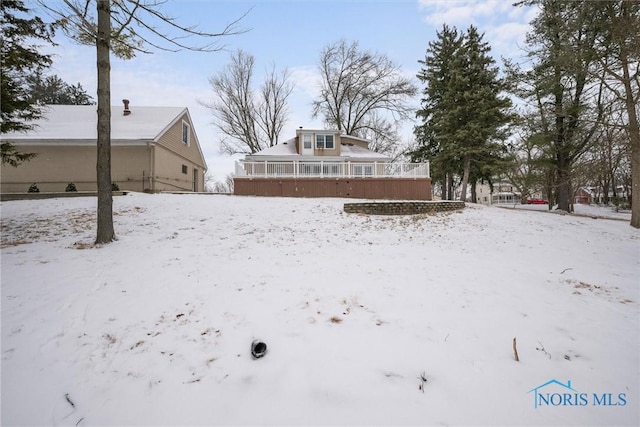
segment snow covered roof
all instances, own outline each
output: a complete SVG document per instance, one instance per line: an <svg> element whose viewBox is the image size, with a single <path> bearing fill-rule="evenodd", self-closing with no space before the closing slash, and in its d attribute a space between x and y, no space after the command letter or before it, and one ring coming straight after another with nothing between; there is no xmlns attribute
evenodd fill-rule
<svg viewBox="0 0 640 427"><path fill-rule="evenodd" d="M97 140L97 114L95 105L48 105L43 118L34 122L36 126L33 130L26 132L11 132L3 135L3 139L15 141L38 140ZM190 117L186 107L152 107L134 106L130 107L131 114L124 116L123 111L123 106L111 106L111 140L144 140L155 141L185 113Z"/></svg>
<svg viewBox="0 0 640 427"><path fill-rule="evenodd" d="M289 156L293 155L298 156L296 149L296 138L292 138L288 140L262 150L249 156Z"/></svg>
<svg viewBox="0 0 640 427"><path fill-rule="evenodd" d="M348 144L342 144L340 149L341 153L341 157L361 158L362 157L371 158L388 159L388 157L380 153L375 152L371 150L359 146Z"/></svg>
<svg viewBox="0 0 640 427"><path fill-rule="evenodd" d="M314 156L304 156L297 153L296 146L296 139L295 137L288 140L253 154L245 156L247 161L258 160L294 160L308 159ZM386 155L352 144L341 144L339 158L368 159L379 160L383 161L390 160ZM322 159L330 160L331 157L323 155Z"/></svg>

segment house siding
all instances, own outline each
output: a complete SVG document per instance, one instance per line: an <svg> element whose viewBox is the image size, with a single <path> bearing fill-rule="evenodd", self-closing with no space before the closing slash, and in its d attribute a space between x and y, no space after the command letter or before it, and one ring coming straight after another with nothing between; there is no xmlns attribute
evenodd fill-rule
<svg viewBox="0 0 640 427"><path fill-rule="evenodd" d="M234 179L234 194L239 195L266 196L295 197L333 197L373 199L408 200L431 200L431 178L378 178L368 177L366 178L239 178Z"/></svg>
<svg viewBox="0 0 640 427"><path fill-rule="evenodd" d="M152 191L156 192L163 191L193 191L193 172L194 168L198 170L198 187L196 191L203 192L204 169L198 164L185 157L176 156L174 152L162 146L156 145L154 156L154 170ZM182 172L182 166L186 166L186 173Z"/></svg>
<svg viewBox="0 0 640 427"><path fill-rule="evenodd" d="M112 115L112 127L115 120L116 131L112 132L111 157L111 179L122 191L157 191L170 190L193 191L194 171L197 170L197 191L203 191L206 166L193 125L186 109L170 107L147 107L132 111L131 117L141 114L135 121L127 122L128 116ZM0 189L2 193L26 192L32 183L36 183L41 192L55 192L64 191L68 183L73 182L79 191L96 191L96 156L95 127L88 127L95 116L95 106L51 106L51 113L55 119L51 127L47 128L46 119L40 124L46 132L23 135L3 135L3 139L13 142L19 151L39 154L36 158L15 168L6 165L1 168ZM182 121L190 124L189 145L182 143ZM79 122L79 129L74 128L73 115L74 111L85 119ZM69 129L68 134L76 139L67 139L66 132L60 130ZM183 163L188 169L186 175L181 172ZM158 183L159 179L166 180L169 184Z"/></svg>
<svg viewBox="0 0 640 427"><path fill-rule="evenodd" d="M187 114L183 114L158 140L158 144L197 165L201 169L205 168L201 154L196 143L196 136L193 125L188 119ZM190 125L190 142L188 146L182 142L182 122L185 121Z"/></svg>
<svg viewBox="0 0 640 427"><path fill-rule="evenodd" d="M38 153L37 157L20 165L16 168L4 165L1 170L0 192L5 193L26 192L32 183L36 183L41 192L55 192L64 191L68 183L74 182L78 191L96 191L96 146L42 146L21 144L18 149L23 152ZM139 165L149 165L149 149L145 146L113 146L111 159L112 167L112 181L118 184L119 188L124 191L143 191L143 174L150 172Z"/></svg>
<svg viewBox="0 0 640 427"><path fill-rule="evenodd" d="M299 129L296 133L296 150L298 154L303 153L302 142L302 134L312 134L312 139L313 155L318 157L329 156L340 156L341 135L337 132L333 131L318 131ZM327 135L333 135L334 139L334 149L318 149L316 145L316 134Z"/></svg>

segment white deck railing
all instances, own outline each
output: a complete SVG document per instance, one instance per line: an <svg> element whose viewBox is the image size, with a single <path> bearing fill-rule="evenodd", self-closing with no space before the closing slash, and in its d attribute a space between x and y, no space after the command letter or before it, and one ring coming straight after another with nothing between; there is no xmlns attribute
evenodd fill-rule
<svg viewBox="0 0 640 427"><path fill-rule="evenodd" d="M324 161L304 161L276 162L266 161L258 162L236 161L235 172L235 177L365 177L387 177L410 178L429 178L429 163L396 163L374 162L346 162Z"/></svg>

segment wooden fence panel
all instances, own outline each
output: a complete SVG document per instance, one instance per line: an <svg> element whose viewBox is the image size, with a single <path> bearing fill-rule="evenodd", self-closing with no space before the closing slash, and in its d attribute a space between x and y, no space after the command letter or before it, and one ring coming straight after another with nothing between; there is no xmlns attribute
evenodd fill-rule
<svg viewBox="0 0 640 427"><path fill-rule="evenodd" d="M235 177L234 182L234 194L241 195L285 197L329 197L375 199L408 200L431 200L431 178L280 178L257 178Z"/></svg>

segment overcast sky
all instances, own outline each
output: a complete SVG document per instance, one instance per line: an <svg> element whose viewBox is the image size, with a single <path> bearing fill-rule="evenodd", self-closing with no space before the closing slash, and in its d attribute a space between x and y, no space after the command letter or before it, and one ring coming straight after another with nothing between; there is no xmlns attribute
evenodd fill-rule
<svg viewBox="0 0 640 427"><path fill-rule="evenodd" d="M277 70L288 69L296 86L289 100L289 120L284 129L283 140L295 135L296 127L321 128L321 120L311 118L311 104L318 90L316 67L322 48L343 38L349 42L357 41L361 49L383 53L400 66L405 74L414 78L420 67L418 60L424 59L428 44L445 23L465 31L471 25L476 25L492 48L492 56L500 63L500 56L515 58L521 56L524 36L535 13L533 9L513 6L510 0L444 1L417 0L169 0L162 11L176 18L176 22L188 26L195 25L204 31L219 32L228 24L244 15L238 26L248 31L242 34L220 39L226 50L212 53L156 51L152 54L141 54L129 61L112 58L111 90L112 104L118 104L124 98L130 99L132 112L137 106L188 106L211 175L220 180L233 171L234 159L219 153L219 135L212 123L212 113L197 101L212 101L213 95L208 80L228 64L230 53L240 48L256 58L254 86L257 90L262 83L265 71L275 65ZM59 45L51 51L55 54L52 72L71 84L80 83L96 100L95 48L75 44L60 34L55 38ZM60 4L61 0L50 0L51 5ZM405 140L410 138L410 132L406 130Z"/></svg>

